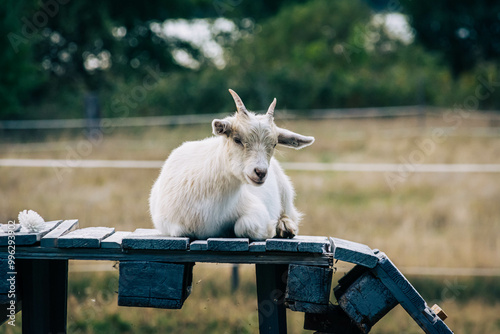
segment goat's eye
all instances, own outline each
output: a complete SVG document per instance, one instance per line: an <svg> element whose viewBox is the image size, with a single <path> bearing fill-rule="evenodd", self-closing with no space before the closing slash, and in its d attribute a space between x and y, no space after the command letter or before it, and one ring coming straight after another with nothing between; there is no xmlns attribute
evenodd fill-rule
<svg viewBox="0 0 500 334"><path fill-rule="evenodd" d="M242 139L236 138L234 138L234 142L238 145L244 146L243 145L243 144L241 140Z"/></svg>

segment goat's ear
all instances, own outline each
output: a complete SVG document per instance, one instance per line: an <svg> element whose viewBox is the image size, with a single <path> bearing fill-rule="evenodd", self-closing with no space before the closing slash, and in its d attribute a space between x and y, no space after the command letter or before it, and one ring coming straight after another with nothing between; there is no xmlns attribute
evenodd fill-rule
<svg viewBox="0 0 500 334"><path fill-rule="evenodd" d="M231 125L230 121L226 120L215 119L212 123L213 134L218 135L225 135L229 136L229 135L231 131Z"/></svg>
<svg viewBox="0 0 500 334"><path fill-rule="evenodd" d="M298 149L311 145L314 141L314 137L306 136L301 135L285 129L278 128L278 143L285 146L293 148Z"/></svg>

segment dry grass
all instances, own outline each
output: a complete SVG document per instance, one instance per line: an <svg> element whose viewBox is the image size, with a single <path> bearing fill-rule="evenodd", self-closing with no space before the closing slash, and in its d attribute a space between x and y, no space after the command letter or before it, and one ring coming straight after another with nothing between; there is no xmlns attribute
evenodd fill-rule
<svg viewBox="0 0 500 334"><path fill-rule="evenodd" d="M500 262L500 176L496 174L411 174L393 190L387 185L385 173L333 172L288 172L297 190L297 206L306 214L301 229L302 234L329 235L361 242L382 250L399 266L480 267L497 267ZM8 168L2 166L0 182L0 222L15 219L19 211L27 208L35 210L47 219L78 218L81 226L114 226L118 230L132 230L139 227L151 227L146 204L149 190L158 174L157 170L135 169L125 170L95 169ZM418 128L418 119L340 120L318 121L283 121L278 124L305 134L315 134L315 145L301 151L281 150L277 159L285 161L338 162L376 162L399 163L420 148L419 143L433 139L432 130L441 129L449 132L441 142L434 142L433 152L423 154L423 163L500 163L500 132L485 121L465 120L454 130L440 118L427 118L427 128ZM118 308L114 299L95 317L135 326L147 324L170 330L189 328L203 319L203 328L195 327L203 332L246 332L255 332L257 320L252 269L244 269L242 275L244 288L234 296L220 291L228 288L227 281L220 281L222 267L196 266L195 271L195 287L182 312L144 309L140 312L126 308ZM68 159L69 164L78 163L78 159L162 160L183 141L203 138L210 135L210 127L202 126L142 129L113 129L98 142L90 142L77 135L51 134L33 142L13 143L8 137L0 147L0 158L47 158ZM452 317L448 323L459 333L499 333L498 322L494 316L500 309L500 304L487 305L475 300L463 305L448 300L443 307L449 314L464 314L463 318ZM373 331L379 333L420 332L401 311L396 310ZM85 313L93 301L72 298L69 302L73 324L93 317ZM293 314L288 318L292 333L301 332L302 315ZM468 135L479 128L479 136ZM112 315L120 319L107 319Z"/></svg>

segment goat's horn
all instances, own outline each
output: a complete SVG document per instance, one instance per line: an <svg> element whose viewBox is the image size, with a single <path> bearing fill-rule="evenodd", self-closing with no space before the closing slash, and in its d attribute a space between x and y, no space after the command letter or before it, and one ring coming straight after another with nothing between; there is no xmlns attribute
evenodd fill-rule
<svg viewBox="0 0 500 334"><path fill-rule="evenodd" d="M267 114L268 115L271 117L273 117L274 113L274 111L276 104L277 101L275 97L273 101L270 105L268 109Z"/></svg>
<svg viewBox="0 0 500 334"><path fill-rule="evenodd" d="M246 115L247 114L247 110L241 99L236 92L231 89L229 89L229 91L231 94L237 107L238 112L241 112Z"/></svg>

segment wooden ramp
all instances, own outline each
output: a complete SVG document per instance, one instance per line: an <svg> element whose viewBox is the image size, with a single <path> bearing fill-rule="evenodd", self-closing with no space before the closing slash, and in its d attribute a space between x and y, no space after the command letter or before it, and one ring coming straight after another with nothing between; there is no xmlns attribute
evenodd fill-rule
<svg viewBox="0 0 500 334"><path fill-rule="evenodd" d="M253 241L243 238L210 238L206 240L167 237L152 229L138 229L132 232L106 227L91 227L78 229L78 220L47 221L45 230L32 234L18 226L0 225L0 303L7 321L22 308L23 313L22 322L23 333L66 333L66 320L68 260L111 260L120 261L119 273L118 304L124 306L180 309L192 290L193 267L196 262L255 264L259 315L260 333L286 333L286 308L305 313L304 328L325 333L368 333L374 325L399 303L426 333L453 333L443 321L445 314L436 304L431 309L410 283L385 254L362 244L336 238L317 236L297 236L292 239L270 239L263 241ZM333 290L335 298L330 295L335 260L353 263L355 267L342 278Z"/></svg>

